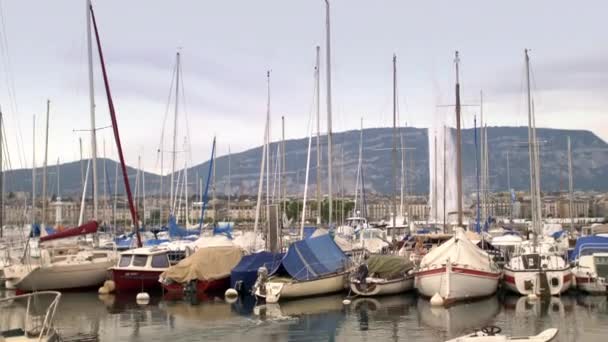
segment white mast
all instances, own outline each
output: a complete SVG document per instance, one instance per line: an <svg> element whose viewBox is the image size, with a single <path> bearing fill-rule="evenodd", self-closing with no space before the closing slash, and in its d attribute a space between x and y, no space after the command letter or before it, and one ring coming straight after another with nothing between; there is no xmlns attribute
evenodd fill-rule
<svg viewBox="0 0 608 342"><path fill-rule="evenodd" d="M540 231L539 223L540 217L538 216L537 199L538 194L537 193L536 155L536 149L535 145L537 143L533 121L532 102L530 86L530 74L528 50L526 48L525 53L526 79L527 89L527 99L528 121L529 154L530 162L530 188L531 196L532 218L532 222L534 233L534 244L536 247L537 236Z"/></svg>
<svg viewBox="0 0 608 342"><path fill-rule="evenodd" d="M267 73L267 123L266 146L267 144L266 153L266 208L266 218L267 232L270 232L270 197L270 162L271 164L270 155L270 100L270 70Z"/></svg>
<svg viewBox="0 0 608 342"><path fill-rule="evenodd" d="M393 134L392 141L393 139L392 158L393 159L392 176L393 196L392 201L392 220L391 239L394 240L395 238L397 209L396 200L397 192L396 194L397 179L396 181L397 176L396 172L397 166L397 139L396 135L397 131L396 120L396 106L397 102L396 85L397 79L396 72L397 74L396 66L397 60L396 55L393 55Z"/></svg>
<svg viewBox="0 0 608 342"><path fill-rule="evenodd" d="M185 167L184 168L184 183L185 205L185 213L186 227L190 226L189 212L188 195L188 159L186 156L184 163ZM184 151L188 150L187 149L188 143L187 138L188 137L184 138Z"/></svg>
<svg viewBox="0 0 608 342"><path fill-rule="evenodd" d="M316 94L315 98L316 112L316 124L317 128L316 147L316 189L317 211L317 218L316 218L318 227L321 223L322 219L321 212L322 214L321 179L321 161L320 138L320 46L316 46L316 53L315 76L315 86Z"/></svg>
<svg viewBox="0 0 608 342"><path fill-rule="evenodd" d="M170 210L171 214L175 215L174 210L175 209L173 204L174 202L174 177L176 165L176 150L177 140L178 120L179 88L180 66L180 54L178 51L176 54L176 82L175 103L173 135L172 160L171 178L170 193L170 203L172 203Z"/></svg>
<svg viewBox="0 0 608 342"><path fill-rule="evenodd" d="M42 229L44 229L46 225L46 221L47 215L46 216L47 204L47 175L48 153L48 136L49 124L50 104L50 100L47 100L46 122L45 137L45 150L43 166L42 191Z"/></svg>
<svg viewBox="0 0 608 342"><path fill-rule="evenodd" d="M106 154L106 150L105 137L103 140L103 196L102 217L102 222L107 225L107 210L108 206L107 189L108 184L107 183L107 174L106 163L107 159Z"/></svg>
<svg viewBox="0 0 608 342"><path fill-rule="evenodd" d="M231 149L229 144L228 147L228 182L227 201L227 205L228 217L231 218L231 190L232 192L231 185Z"/></svg>
<svg viewBox="0 0 608 342"><path fill-rule="evenodd" d="M33 157L32 168L32 229L35 224L36 220L36 138L35 140L36 134L35 114L33 117L33 152L32 159Z"/></svg>
<svg viewBox="0 0 608 342"><path fill-rule="evenodd" d="M312 140L312 123L311 121L308 128L309 134L307 156L306 167L304 188L303 203L301 218L300 235L300 240L304 239L304 228L306 212L307 195L308 189L309 175L310 163L310 159Z"/></svg>
<svg viewBox="0 0 608 342"><path fill-rule="evenodd" d="M327 122L328 138L327 143L328 147L328 190L329 208L328 225L331 226L333 219L333 202L332 179L333 175L332 168L332 113L331 90L331 44L330 37L331 39L330 16L330 7L329 0L325 0L326 6L326 68L327 96L326 100L327 104Z"/></svg>
<svg viewBox="0 0 608 342"><path fill-rule="evenodd" d="M146 221L146 199L145 180L145 169L141 169L142 189L142 206L143 214L140 219L142 221L141 225L145 227Z"/></svg>
<svg viewBox="0 0 608 342"><path fill-rule="evenodd" d="M85 205L86 191L88 180L89 172L91 161L90 159L87 163L86 171L85 175L84 184L81 200L80 214L79 215L78 226L80 226L83 224Z"/></svg>
<svg viewBox="0 0 608 342"><path fill-rule="evenodd" d="M256 211L254 223L254 233L256 233L256 238L258 229L260 214L261 203L261 199L263 187L264 175L264 171L265 171L264 167L266 160L267 143L267 139L269 128L269 116L267 112L265 128L263 149L262 152L262 158L260 166L259 180L258 187L258 191L256 205Z"/></svg>
<svg viewBox="0 0 608 342"><path fill-rule="evenodd" d="M360 135L359 154L358 158L356 178L355 193L354 203L353 210L353 216L359 216L356 214L357 208L358 196L360 184L361 177L362 158L362 154L363 146L362 148L363 138L363 118L361 118L360 121ZM363 210L361 210L361 213L363 213ZM363 200L362 198L361 201Z"/></svg>
<svg viewBox="0 0 608 342"><path fill-rule="evenodd" d="M93 174L93 218L98 219L98 199L97 195L98 191L97 178L97 169L96 165L97 157L96 132L95 110L94 91L93 66L92 41L91 28L91 14L90 10L91 6L91 1L87 0L86 16L87 34L88 67L89 89L90 110L91 130L91 150Z"/></svg>
<svg viewBox="0 0 608 342"><path fill-rule="evenodd" d="M569 208L571 224L571 232L574 232L574 218L575 212L574 214L573 195L573 185L572 162L572 158L571 143L570 136L567 137L568 157L568 166L569 188Z"/></svg>
<svg viewBox="0 0 608 342"><path fill-rule="evenodd" d="M212 173L213 171L212 178L212 207L214 215L213 216L213 223L217 222L218 214L217 216L216 205L216 153L214 153L213 156L213 166ZM214 135L214 140L215 142L216 138Z"/></svg>

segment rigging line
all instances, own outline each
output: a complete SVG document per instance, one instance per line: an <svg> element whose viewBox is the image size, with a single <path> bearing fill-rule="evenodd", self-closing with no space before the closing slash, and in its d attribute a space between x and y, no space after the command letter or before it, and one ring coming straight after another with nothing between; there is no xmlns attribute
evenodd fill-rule
<svg viewBox="0 0 608 342"><path fill-rule="evenodd" d="M188 142L186 150L187 153L186 158L188 158L189 164L192 165L191 140L190 127L188 117L188 111L186 99L186 90L184 85L183 68L183 59L180 61L181 65L179 72L180 74L180 81L182 89L181 96L185 121L186 125L186 135Z"/></svg>
<svg viewBox="0 0 608 342"><path fill-rule="evenodd" d="M19 111L16 99L16 94L14 82L14 77L12 71L12 65L11 61L4 17L2 2L0 0L0 16L1 34L0 47L2 47L3 60L5 69L7 88L11 105L15 118L15 122L17 130L17 140L21 154L18 154L22 169L27 167L27 159L25 155L23 140L19 119Z"/></svg>
<svg viewBox="0 0 608 342"><path fill-rule="evenodd" d="M169 113L169 108L173 93L172 89L173 89L175 78L176 71L177 67L176 63L173 68L169 90L169 93L166 104L164 117L163 120L163 124L161 130L161 134L158 151L164 151L164 141L166 125Z"/></svg>

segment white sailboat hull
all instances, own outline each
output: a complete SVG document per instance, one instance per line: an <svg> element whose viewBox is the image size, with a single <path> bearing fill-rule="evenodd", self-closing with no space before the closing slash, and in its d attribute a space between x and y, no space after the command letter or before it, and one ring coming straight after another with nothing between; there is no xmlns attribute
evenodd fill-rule
<svg viewBox="0 0 608 342"><path fill-rule="evenodd" d="M571 287L572 281L572 273L570 269L547 270L542 272L535 270L516 271L509 268L505 267L504 272L504 277L503 282L506 288L511 291L523 295L541 295L541 276L545 275L549 286L550 294L554 296L559 295L565 292Z"/></svg>
<svg viewBox="0 0 608 342"><path fill-rule="evenodd" d="M265 285L266 294L260 293L260 288L256 289L256 296L260 297L265 299L267 303L275 303L280 300L289 299L293 299L314 296L328 294L339 292L345 290L347 278L347 272L337 274L313 280L284 282L273 282L271 278Z"/></svg>
<svg viewBox="0 0 608 342"><path fill-rule="evenodd" d="M388 280L380 279L376 280L372 279L368 279L365 286L362 286L356 279L351 279L350 286L351 291L357 295L362 296L378 296L396 294L402 293L414 289L414 275L408 275L408 276L392 280Z"/></svg>
<svg viewBox="0 0 608 342"><path fill-rule="evenodd" d="M107 277L107 269L113 266L116 261L112 259L106 259L102 260L95 260L91 262L87 261L79 263L59 264L53 264L46 266L35 266L20 279L12 279L12 286L20 290L25 291L58 290L94 287L103 284ZM20 267L28 267L23 265Z"/></svg>
<svg viewBox="0 0 608 342"><path fill-rule="evenodd" d="M497 289L501 273L472 269L453 265L446 267L444 266L424 269L416 272L415 286L420 294L425 297L431 297L438 293L441 296L446 304L450 302L480 298L489 296L495 293Z"/></svg>

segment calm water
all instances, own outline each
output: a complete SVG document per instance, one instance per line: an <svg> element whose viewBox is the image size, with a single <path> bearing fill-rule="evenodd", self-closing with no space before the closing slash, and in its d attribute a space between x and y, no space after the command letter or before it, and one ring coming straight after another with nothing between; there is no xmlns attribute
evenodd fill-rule
<svg viewBox="0 0 608 342"><path fill-rule="evenodd" d="M355 299L348 307L342 304L343 294L287 302L276 305L257 307L252 299L229 304L218 298L207 298L196 304L153 297L148 306L136 305L134 295L126 297L100 297L95 293L64 293L55 321L57 327L65 336L77 332L98 334L101 341L239 341L243 342L274 341L440 341L461 335L475 328L491 324L502 327L504 332L517 335L530 335L550 327L559 327L558 341L605 341L608 333L608 306L606 297L570 295L544 302L531 302L524 298L509 296L499 296L476 302L457 305L447 309L431 307L427 301L413 294L369 299ZM22 305L0 308L0 328L5 329L8 323L26 309Z"/></svg>

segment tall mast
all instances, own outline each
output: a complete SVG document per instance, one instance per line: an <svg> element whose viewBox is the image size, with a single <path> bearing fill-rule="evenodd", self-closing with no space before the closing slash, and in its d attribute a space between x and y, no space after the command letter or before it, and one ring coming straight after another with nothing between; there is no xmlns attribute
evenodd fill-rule
<svg viewBox="0 0 608 342"><path fill-rule="evenodd" d="M280 172L279 191L279 208L281 208L283 213L285 212L285 190L286 186L285 179L286 175L285 174L285 161L286 153L285 146L286 148L285 137L285 119L282 115L282 141L280 149L281 151L280 161L281 159L280 166L281 166L279 172Z"/></svg>
<svg viewBox="0 0 608 342"><path fill-rule="evenodd" d="M232 192L231 183L231 149L229 144L228 146L228 186L227 201L227 205L228 215L230 219L231 217L231 190Z"/></svg>
<svg viewBox="0 0 608 342"><path fill-rule="evenodd" d="M485 160L486 155L485 150L485 142L484 135L485 137L483 114L483 94L480 90L480 135L479 139L480 145L480 164L479 162L480 170L480 175L478 178L479 186L481 189L477 192L481 191L481 201L480 206L481 210L478 221L480 223L485 221L487 217L487 212L486 208L487 204L485 200L486 200L486 174L485 169L486 165ZM478 194L478 204L480 199ZM476 152L477 155L477 149Z"/></svg>
<svg viewBox="0 0 608 342"><path fill-rule="evenodd" d="M262 158L260 166L259 178L258 187L258 191L256 205L256 212L254 222L254 233L258 234L257 233L259 224L260 217L261 199L263 187L264 179L264 173L265 171L264 166L267 161L266 159L268 146L267 145L267 137L269 133L269 111L267 111L265 126L264 140L262 154ZM267 78L269 78L269 70L267 73Z"/></svg>
<svg viewBox="0 0 608 342"><path fill-rule="evenodd" d="M532 114L532 104L530 84L530 79L529 58L528 51L526 48L525 53L526 81L527 89L527 99L528 121L529 154L530 162L530 187L531 197L532 219L534 234L534 245L536 245L538 231L538 224L536 195L536 176L535 172L536 168L535 164L536 160L535 155L535 146L536 142L533 131Z"/></svg>
<svg viewBox="0 0 608 342"><path fill-rule="evenodd" d="M82 139L83 138L79 137L79 148L81 176L81 188L84 188L85 178L85 172L83 158L83 154Z"/></svg>
<svg viewBox="0 0 608 342"><path fill-rule="evenodd" d="M270 230L270 167L271 162L270 155L270 71L267 71L267 125L266 129L267 129L266 139L265 143L267 147L266 150L266 218L267 234L269 234Z"/></svg>
<svg viewBox="0 0 608 342"><path fill-rule="evenodd" d="M33 157L32 166L32 230L36 222L36 138L35 140L36 134L36 123L35 125L36 119L34 114L33 119L33 150L32 159Z"/></svg>
<svg viewBox="0 0 608 342"><path fill-rule="evenodd" d="M457 200L458 222L458 226L463 227L462 195L462 171L461 148L461 111L460 94L459 71L459 64L460 60L458 51L456 51L454 63L455 63L456 81L455 89L456 101L456 125L457 135L456 148L457 170Z"/></svg>
<svg viewBox="0 0 608 342"><path fill-rule="evenodd" d="M48 136L49 124L50 104L50 100L47 100L46 122L45 135L45 150L43 166L42 192L42 228L44 229L46 223L47 197L47 175L48 153Z"/></svg>
<svg viewBox="0 0 608 342"><path fill-rule="evenodd" d="M397 186L397 126L396 120L397 110L397 100L396 85L397 79L396 72L397 74L396 67L397 59L396 55L393 55L393 138L392 157L393 161L392 166L393 185L392 208L392 224L391 237L394 241L395 236L396 224L397 206L396 202L397 192L396 188Z"/></svg>
<svg viewBox="0 0 608 342"><path fill-rule="evenodd" d="M320 225L322 220L321 210L322 206L321 187L321 161L320 138L320 46L316 46L315 80L315 85L316 95L315 93L317 135L316 140L316 190L317 212L317 216L316 220L318 225Z"/></svg>
<svg viewBox="0 0 608 342"><path fill-rule="evenodd" d="M447 210L446 206L447 200L446 201L447 190L447 173L446 162L447 140L447 135L448 131L447 129L447 125L444 124L443 131L444 129L443 136L443 227L444 233L447 233L447 214L446 216Z"/></svg>
<svg viewBox="0 0 608 342"><path fill-rule="evenodd" d="M116 117L116 113L111 95L111 92L105 65L101 44L93 10L90 6L91 18L95 33L99 59L100 61L106 94L116 145L117 150L121 165L124 182L125 191L127 196L131 217L134 223L134 229L136 233L138 247L142 247L142 242L139 230L138 215L136 209L133 205L133 201L124 157L120 140L119 130Z"/></svg>
<svg viewBox="0 0 608 342"><path fill-rule="evenodd" d="M162 226L163 218L162 220L163 210L164 189L163 185L164 173L164 130L163 130L161 138L161 142L160 147L158 151L160 154L160 183L159 206L159 225Z"/></svg>
<svg viewBox="0 0 608 342"><path fill-rule="evenodd" d="M185 164L184 173L184 180L185 214L185 218L186 226L187 228L190 224L189 215L190 214L188 202L189 202L188 193L188 157L184 158L184 166ZM188 143L187 136L184 140L184 151L187 151L188 147ZM214 182L215 180L215 173L214 175ZM214 184L214 191L215 189L215 182ZM188 154L189 153L184 154L187 156Z"/></svg>
<svg viewBox="0 0 608 342"><path fill-rule="evenodd" d="M103 198L102 213L103 223L107 225L107 209L108 205L107 190L108 185L107 172L107 167L106 169L107 163L106 150L105 137L103 140Z"/></svg>
<svg viewBox="0 0 608 342"><path fill-rule="evenodd" d="M143 214L141 218L142 224L145 228L146 220L146 196L145 177L145 169L141 169L142 193L142 206Z"/></svg>
<svg viewBox="0 0 608 342"><path fill-rule="evenodd" d="M512 214L513 210L513 200L511 194L511 190L510 171L509 150L508 149L506 155L506 160L507 166L506 164L507 172L507 184L510 200L510 210L509 214L510 216L510 220L514 219L513 218Z"/></svg>
<svg viewBox="0 0 608 342"><path fill-rule="evenodd" d="M355 193L353 212L353 216L360 216L356 214L358 198L359 190L359 186L361 186L361 192L363 192L362 178L362 157L363 145L362 147L363 139L363 117L360 120L360 136L359 151L357 169ZM361 203L360 205L362 209L363 205L363 198L361 198ZM364 211L364 210L360 210L362 216Z"/></svg>
<svg viewBox="0 0 608 342"><path fill-rule="evenodd" d="M180 52L176 52L176 82L175 103L174 120L173 135L172 158L171 180L170 193L170 200L171 206L170 211L174 216L174 209L173 205L174 201L174 177L176 165L176 149L177 141L178 119L179 90L180 64Z"/></svg>
<svg viewBox="0 0 608 342"><path fill-rule="evenodd" d="M0 110L0 238L3 238L4 208L4 195L3 197L4 192L3 183L4 179L3 166L3 141L2 122L3 118L1 108Z"/></svg>
<svg viewBox="0 0 608 342"><path fill-rule="evenodd" d="M333 161L332 156L332 117L331 82L331 38L330 15L330 7L329 0L325 0L326 6L326 70L327 96L326 100L327 104L327 123L328 137L327 141L328 155L328 190L329 208L328 225L331 226L333 218L333 191L332 184L333 178L332 165Z"/></svg>
<svg viewBox="0 0 608 342"><path fill-rule="evenodd" d="M95 111L94 89L93 68L92 32L91 31L91 14L89 8L91 8L91 1L87 0L86 16L87 34L88 69L89 87L90 112L91 130L91 156L92 160L93 194L93 218L98 219L98 198L97 169L96 165L97 159L97 149Z"/></svg>
<svg viewBox="0 0 608 342"><path fill-rule="evenodd" d="M437 134L435 130L434 139L434 176L433 191L433 195L434 203L433 204L435 213L434 218L434 222L436 226L438 222L438 201L437 194L438 196L437 189L437 156Z"/></svg>
<svg viewBox="0 0 608 342"><path fill-rule="evenodd" d="M571 232L574 232L574 218L575 212L574 214L573 195L573 184L572 161L572 156L571 143L570 136L567 137L568 157L568 163L569 197L569 208L571 224Z"/></svg>
<svg viewBox="0 0 608 342"><path fill-rule="evenodd" d="M214 223L217 222L218 215L216 209L216 201L217 203L216 196L216 157L215 150L212 157L213 161L212 174L212 208L214 213L213 220ZM214 142L216 141L216 137L214 135Z"/></svg>

